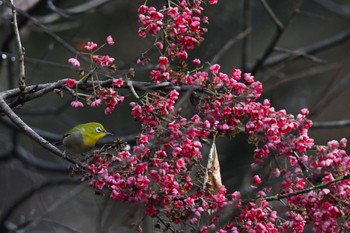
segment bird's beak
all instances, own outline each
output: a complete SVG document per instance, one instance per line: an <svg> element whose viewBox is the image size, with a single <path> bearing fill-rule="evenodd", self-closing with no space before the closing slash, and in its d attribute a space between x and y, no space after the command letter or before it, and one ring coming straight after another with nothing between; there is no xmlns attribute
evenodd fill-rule
<svg viewBox="0 0 350 233"><path fill-rule="evenodd" d="M106 135L113 135L113 133L109 132L105 132Z"/></svg>

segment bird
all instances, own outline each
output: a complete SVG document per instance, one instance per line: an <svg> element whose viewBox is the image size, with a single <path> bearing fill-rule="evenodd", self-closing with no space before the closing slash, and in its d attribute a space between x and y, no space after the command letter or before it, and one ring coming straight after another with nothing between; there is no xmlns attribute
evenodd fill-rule
<svg viewBox="0 0 350 233"><path fill-rule="evenodd" d="M75 126L64 134L62 142L65 149L65 153L67 152L75 154L81 154L83 155L94 148L98 140L108 135L112 135L112 133L106 131L103 125L97 122L88 122L90 123L79 124Z"/></svg>

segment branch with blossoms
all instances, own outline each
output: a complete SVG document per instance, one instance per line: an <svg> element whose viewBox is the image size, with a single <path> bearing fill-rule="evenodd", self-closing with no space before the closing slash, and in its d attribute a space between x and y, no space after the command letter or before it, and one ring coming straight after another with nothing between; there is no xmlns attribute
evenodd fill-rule
<svg viewBox="0 0 350 233"><path fill-rule="evenodd" d="M295 116L283 110L276 110L267 99L260 101L264 86L249 73L242 73L240 69L232 68L230 73L222 73L220 64L211 64L196 58L189 61L189 52L204 42L205 26L210 20L203 13L205 3L218 4L215 0L168 1L158 9L152 5L155 1L147 1L138 8L139 37L154 37L154 45L136 60L139 66L149 65L152 60L157 62L149 73L150 83L134 81L139 75L133 70L122 76L117 75L113 57L103 54L103 47L116 45L111 35L101 46L91 41L86 43L83 50L67 61L79 71L78 78L65 79L50 85L27 86L27 99L34 98L54 89L63 89L72 95L71 107L78 108L85 106L100 107L104 102L106 114L111 114L123 101L129 101L131 115L141 126L136 143L130 150L113 145L93 152L86 166L79 166L83 181L87 181L91 187L110 196L113 200L143 205L145 214L160 222L167 229L174 231L187 227L200 232L303 232L307 227L316 232L350 231L349 206L350 183L349 179L350 159L345 150L347 139L329 141L327 145L316 145L308 133L313 123L307 117L310 111L303 109ZM239 134L247 134L248 141L254 148L251 167L252 173L250 191L242 194L239 190L229 193L221 181L219 161L220 149L216 147L216 139L221 137L233 140ZM279 183L271 184L259 175L259 169L272 165L271 174ZM192 113L184 113L179 105L190 101ZM130 99L118 91L127 87L136 98ZM80 56L86 56L89 62L87 68L78 60ZM7 95L17 95L17 91L9 91ZM1 107L5 114L10 109Z"/></svg>
<svg viewBox="0 0 350 233"><path fill-rule="evenodd" d="M312 125L311 120L307 119L308 110L303 108L296 117L283 110L275 110L268 100L257 101L262 93L262 84L251 75L234 68L230 74L221 72L219 64L203 64L198 57L188 63L188 53L205 40L203 36L207 29L203 27L208 21L208 17L202 16L204 0L167 2L161 9L146 5L139 6L140 37L154 36L155 40L154 46L142 55L136 63L140 65L148 65L153 58L159 62L150 72L150 80L156 85L171 84L170 89L147 90L137 98L137 102L130 102L132 117L141 124L141 131L138 136L136 145L129 151L119 148L107 151L95 151L83 173L83 180L88 181L93 188L108 193L113 200L134 203L142 203L145 207L145 214L158 219L162 219L161 224L171 223L174 229L189 224L200 232L216 231L223 232L255 231L260 232L277 232L292 229L291 232L302 232L309 223L315 231L333 231L350 227L346 217L349 213L347 196L350 185L348 178L350 164L346 151L340 148L346 147L346 140L328 142L328 146L315 146L313 139L308 136L308 131ZM205 143L215 146L215 138L220 137L234 138L238 134L246 134L250 143L255 146L252 168L257 173L252 177L251 192L243 195L238 191L227 193L225 186L221 184L217 158L215 172L213 166L205 166ZM270 185L260 178L257 169L264 167L270 158L275 158L275 168L272 173L277 178L281 180L280 185ZM197 88L189 88L185 96L189 96L194 112L191 116L185 116L177 106L182 97L175 87L193 86ZM93 102L107 99L116 92L102 92L99 86L91 92ZM94 58L90 66L92 72L104 66L100 59ZM215 177L216 184L209 187L203 177ZM93 52L89 56L94 57L94 49L99 50L91 41L85 48ZM286 199L282 206L277 208L273 202ZM159 55L157 59L149 56L154 49ZM76 83L70 81L65 84L73 89ZM72 65L79 65L78 60L70 59ZM77 103L78 99L71 103L73 107L79 107ZM106 106L113 110L118 101L111 108L106 100ZM121 84L116 89L124 85L121 81L113 80ZM138 74L133 74L130 78L136 78ZM87 77L82 76L78 84ZM217 1L208 1L215 5ZM93 80L95 75L88 75Z"/></svg>

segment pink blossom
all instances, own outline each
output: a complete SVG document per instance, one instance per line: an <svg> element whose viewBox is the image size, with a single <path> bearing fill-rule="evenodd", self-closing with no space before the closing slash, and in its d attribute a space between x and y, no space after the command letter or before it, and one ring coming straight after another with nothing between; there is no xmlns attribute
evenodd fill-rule
<svg viewBox="0 0 350 233"><path fill-rule="evenodd" d="M147 12L148 8L149 7L145 5L141 5L138 9L138 13L145 14Z"/></svg>
<svg viewBox="0 0 350 233"><path fill-rule="evenodd" d="M106 107L104 111L104 114L107 115L111 114L114 110L114 108L112 107Z"/></svg>
<svg viewBox="0 0 350 233"><path fill-rule="evenodd" d="M96 47L97 49L97 44L93 42L87 42L84 47L86 50L90 50L91 51L95 49Z"/></svg>
<svg viewBox="0 0 350 233"><path fill-rule="evenodd" d="M244 76L245 81L249 83L255 82L254 81L254 76L253 76L249 73L245 73Z"/></svg>
<svg viewBox="0 0 350 233"><path fill-rule="evenodd" d="M241 72L242 74L241 70L233 68L232 70L232 74L231 74L234 80L235 80L239 81L241 78Z"/></svg>
<svg viewBox="0 0 350 233"><path fill-rule="evenodd" d="M75 86L76 82L76 80L72 79L67 79L66 84L65 82L65 86L70 87L68 88L73 88Z"/></svg>
<svg viewBox="0 0 350 233"><path fill-rule="evenodd" d="M177 53L177 58L180 60L186 60L188 57L188 55L186 51L184 50L182 51Z"/></svg>
<svg viewBox="0 0 350 233"><path fill-rule="evenodd" d="M113 79L113 84L115 87L119 87L123 86L124 82L121 78L115 78L117 79Z"/></svg>
<svg viewBox="0 0 350 233"><path fill-rule="evenodd" d="M139 28L138 33L139 36L143 38L146 38L146 33L144 29L143 28Z"/></svg>
<svg viewBox="0 0 350 233"><path fill-rule="evenodd" d="M162 42L161 41L157 41L155 44L156 47L161 51L162 51L164 47Z"/></svg>
<svg viewBox="0 0 350 233"><path fill-rule="evenodd" d="M190 198L192 197L187 197L184 201L185 203L191 207L194 207L195 203L194 204L194 199Z"/></svg>
<svg viewBox="0 0 350 233"><path fill-rule="evenodd" d="M69 58L68 61L72 66L76 67L80 67L80 62L75 58Z"/></svg>
<svg viewBox="0 0 350 233"><path fill-rule="evenodd" d="M96 99L91 103L91 107L97 107L101 105L102 101L101 99Z"/></svg>
<svg viewBox="0 0 350 233"><path fill-rule="evenodd" d="M95 55L92 57L94 61L98 63L102 66L108 66L112 64L115 59L106 55L107 56L101 56L103 57Z"/></svg>
<svg viewBox="0 0 350 233"><path fill-rule="evenodd" d="M241 196L239 195L241 195L239 191L235 191L235 192L231 194L232 201L233 200L235 200Z"/></svg>
<svg viewBox="0 0 350 233"><path fill-rule="evenodd" d="M210 71L214 74L217 74L219 72L220 66L219 64L215 64L210 67Z"/></svg>
<svg viewBox="0 0 350 233"><path fill-rule="evenodd" d="M258 176L260 175L255 175L253 178L253 183L256 184L260 184L262 182L260 177Z"/></svg>
<svg viewBox="0 0 350 233"><path fill-rule="evenodd" d="M275 177L279 177L281 173L279 169L277 168L275 168L272 173Z"/></svg>
<svg viewBox="0 0 350 233"><path fill-rule="evenodd" d="M77 100L75 101L73 101L70 103L71 107L76 108L80 108L84 107L84 104L81 102Z"/></svg>
<svg viewBox="0 0 350 233"><path fill-rule="evenodd" d="M115 43L111 35L109 35L108 37L107 35L106 42L110 45L114 45Z"/></svg>
<svg viewBox="0 0 350 233"><path fill-rule="evenodd" d="M156 215L158 211L157 210L153 205L148 205L145 210L145 213L150 216L152 216Z"/></svg>
<svg viewBox="0 0 350 233"><path fill-rule="evenodd" d="M167 57L163 56L162 55L159 59L158 63L164 65L168 64L169 62Z"/></svg>
<svg viewBox="0 0 350 233"><path fill-rule="evenodd" d="M197 58L193 60L192 63L193 65L198 66L202 63L201 62L200 59Z"/></svg>

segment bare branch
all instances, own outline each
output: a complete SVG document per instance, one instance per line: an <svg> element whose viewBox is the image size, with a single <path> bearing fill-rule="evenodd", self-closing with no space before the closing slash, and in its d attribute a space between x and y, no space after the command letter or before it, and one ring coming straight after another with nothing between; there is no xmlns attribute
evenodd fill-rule
<svg viewBox="0 0 350 233"><path fill-rule="evenodd" d="M335 96L337 96L348 87L349 87L350 83L350 74L347 75L346 75L338 82L337 82L335 87L334 87L325 94L322 98L322 99L317 102L310 110L310 115L308 116L313 116L317 114L322 111L329 102L333 100Z"/></svg>
<svg viewBox="0 0 350 233"><path fill-rule="evenodd" d="M281 87L280 86L288 84L290 82L312 77L314 75L320 74L328 71L337 69L342 65L338 63L331 63L326 65L314 67L311 68L303 71L297 74L285 77L282 79L275 82L270 85L270 84L264 86L264 91L265 93L277 88Z"/></svg>
<svg viewBox="0 0 350 233"><path fill-rule="evenodd" d="M270 7L266 2L266 0L260 0L263 6L271 18L275 25L276 25L277 29L282 30L284 30L284 26L283 24L277 17Z"/></svg>
<svg viewBox="0 0 350 233"><path fill-rule="evenodd" d="M289 23L290 23L292 19L298 11L299 9L299 5L297 4L290 15L286 23L281 27L276 21L275 24L277 25L275 33L269 44L266 46L265 50L261 56L261 57L258 58L255 63L251 69L252 70L248 69L253 75L257 73L257 72L264 64L267 59L274 50L275 47L279 41Z"/></svg>
<svg viewBox="0 0 350 233"><path fill-rule="evenodd" d="M312 0L324 8L333 13L346 18L349 19L350 17L350 6L349 4L346 6L344 1L344 4L339 3L339 5L336 1L330 0Z"/></svg>
<svg viewBox="0 0 350 233"><path fill-rule="evenodd" d="M23 148L24 147L16 146L15 150L16 156L19 160L29 166L42 171L57 172L69 174L68 173L69 170L67 166L56 162L55 163L51 162L44 161L37 158L28 151Z"/></svg>
<svg viewBox="0 0 350 233"><path fill-rule="evenodd" d="M240 33L235 37L231 39L224 45L210 62L212 64L216 64L225 54L234 44L240 40L241 40L247 37L247 35L249 35L251 31L251 29L248 29Z"/></svg>
<svg viewBox="0 0 350 233"><path fill-rule="evenodd" d="M285 194L279 194L272 196L265 197L264 200L269 201L275 201L290 197L295 196L301 194L307 193L314 190L325 188L329 185L340 181L345 180L350 178L350 174L349 173L337 178L331 181L323 183L298 191Z"/></svg>
<svg viewBox="0 0 350 233"><path fill-rule="evenodd" d="M1 95L0 96L0 107L1 109L7 116L13 122L26 133L26 134L43 147L48 150L62 158L66 159L74 164L77 162L69 158L66 158L62 151L61 151L56 147L49 143L48 141L41 137L31 128L19 117L13 112L13 111L7 104Z"/></svg>
<svg viewBox="0 0 350 233"><path fill-rule="evenodd" d="M343 42L347 42L350 37L350 29L348 29L334 36L325 39L310 45L306 47L304 47L294 51L295 53L302 54L312 54L323 51L324 50L330 48ZM276 65L281 63L293 57L293 59L294 60L301 58L301 56L296 56L289 54L281 54L270 58L265 61L261 68L264 68ZM254 65L250 65L251 68Z"/></svg>
<svg viewBox="0 0 350 233"><path fill-rule="evenodd" d="M19 82L18 80L19 87L22 93L24 90L26 85L25 82L25 73L24 54L24 49L22 46L20 35L18 27L17 18L17 12L13 2L13 0L10 0L12 12L13 24L13 28L15 35L19 57Z"/></svg>
<svg viewBox="0 0 350 233"><path fill-rule="evenodd" d="M52 14L43 16L41 17L37 17L38 20L42 23L50 23L60 19L63 13L67 18L67 16L85 13L92 10L104 5L105 4L109 2L112 2L112 0L90 0L88 1L82 2L82 3L76 6L66 9L57 8L56 6L52 4L52 1L49 1L51 9L56 12Z"/></svg>
<svg viewBox="0 0 350 233"><path fill-rule="evenodd" d="M279 52L288 53L291 55L291 59L296 56L301 57L303 57L312 61L316 63L320 63L322 64L327 63L327 61L322 59L318 58L315 56L305 53L300 53L300 51L294 51L282 48L275 47L275 51Z"/></svg>
<svg viewBox="0 0 350 233"><path fill-rule="evenodd" d="M338 128L350 126L350 119L345 119L347 120L330 121L317 122L313 122L311 130L312 129L317 129L334 128Z"/></svg>

